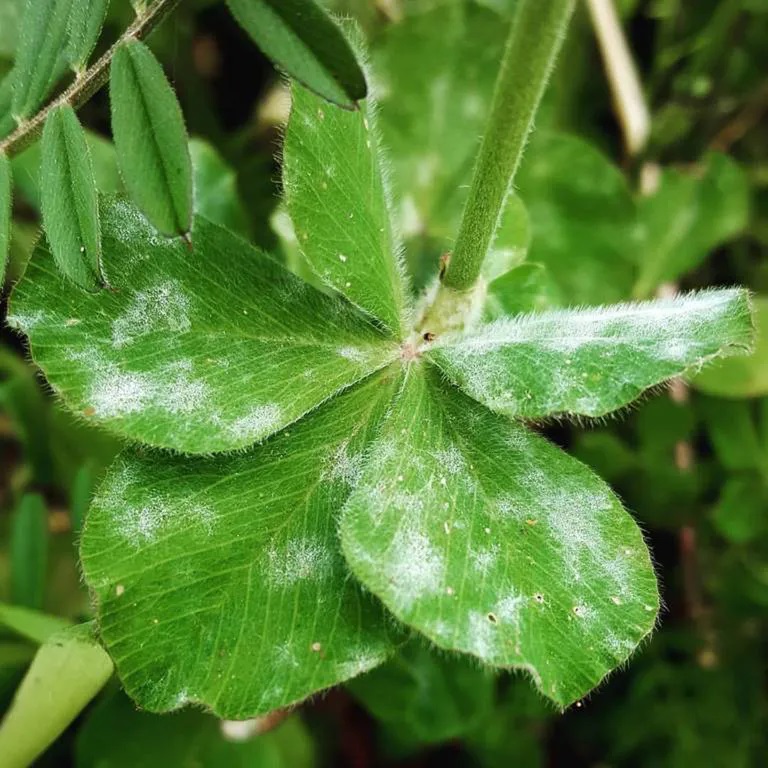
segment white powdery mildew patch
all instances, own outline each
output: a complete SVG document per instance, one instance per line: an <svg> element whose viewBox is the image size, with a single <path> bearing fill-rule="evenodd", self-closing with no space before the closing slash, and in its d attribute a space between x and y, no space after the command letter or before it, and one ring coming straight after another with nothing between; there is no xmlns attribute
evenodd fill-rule
<svg viewBox="0 0 768 768"><path fill-rule="evenodd" d="M121 242L129 247L133 258L147 259L147 254L138 252L136 248L136 242L144 242L149 246L148 251L169 243L166 239L159 236L157 231L141 211L126 200L115 199L108 209L110 217L108 230Z"/></svg>
<svg viewBox="0 0 768 768"><path fill-rule="evenodd" d="M127 506L122 509L115 509L114 521L115 527L121 537L131 545L137 547L154 539L159 532L164 526L171 514L171 510L163 500L158 498L148 500L145 504L131 507Z"/></svg>
<svg viewBox="0 0 768 768"><path fill-rule="evenodd" d="M466 629L469 646L472 652L482 658L488 660L493 659L495 655L498 638L498 631L492 621L490 621L488 615L477 611L470 611L468 615L467 629Z"/></svg>
<svg viewBox="0 0 768 768"><path fill-rule="evenodd" d="M544 506L544 521L552 536L554 543L561 551L566 567L577 576L583 571L605 563L609 558L603 524L612 508L612 499L607 491L590 491L573 487L561 486L556 493L549 495Z"/></svg>
<svg viewBox="0 0 768 768"><path fill-rule="evenodd" d="M337 353L340 357L355 363L363 363L367 361L368 357L368 353L359 347L349 346L338 348Z"/></svg>
<svg viewBox="0 0 768 768"><path fill-rule="evenodd" d="M611 632L609 632L603 635L600 642L612 657L616 659L623 659L636 648L637 643L630 638L621 638Z"/></svg>
<svg viewBox="0 0 768 768"><path fill-rule="evenodd" d="M121 501L116 495L116 487L111 490L112 496L111 510L115 528L119 534L130 546L137 547L149 543L169 532L183 530L187 533L199 531L209 536L214 531L217 515L212 508L203 504L190 502L184 499L168 500L160 497L150 498L144 502L133 506L123 497Z"/></svg>
<svg viewBox="0 0 768 768"><path fill-rule="evenodd" d="M14 312L8 315L6 319L9 326L18 330L28 333L32 331L45 320L45 316L42 310L36 310L29 313Z"/></svg>
<svg viewBox="0 0 768 768"><path fill-rule="evenodd" d="M530 515L530 509L510 495L501 496L492 503L490 508L492 513L494 513L500 517L520 522L526 520Z"/></svg>
<svg viewBox="0 0 768 768"><path fill-rule="evenodd" d="M622 597L626 597L630 595L631 591L631 564L627 556L622 552L611 559L605 560L600 563L602 569L614 583L617 590Z"/></svg>
<svg viewBox="0 0 768 768"><path fill-rule="evenodd" d="M272 586L286 587L301 581L313 581L318 582L329 579L333 569L333 555L325 543L318 539L306 539L294 538L279 544L272 544L267 551L264 566L264 572L267 580Z"/></svg>
<svg viewBox="0 0 768 768"><path fill-rule="evenodd" d="M344 441L331 453L327 459L326 467L323 473L323 477L334 481L338 480L352 488L356 487L361 477L364 465L364 454L350 454L348 441Z"/></svg>
<svg viewBox="0 0 768 768"><path fill-rule="evenodd" d="M138 474L133 466L124 463L116 464L109 471L98 491L96 502L110 512L118 507L122 508L125 503L125 495L131 486L139 482Z"/></svg>
<svg viewBox="0 0 768 768"><path fill-rule="evenodd" d="M481 549L472 554L472 562L474 570L481 575L486 575L492 570L497 563L499 551L499 546L495 544L490 547Z"/></svg>
<svg viewBox="0 0 768 768"><path fill-rule="evenodd" d="M183 361L167 368L165 372L168 377L168 385L158 389L158 405L173 413L190 413L205 409L209 400L209 390L207 385L203 380L191 378L189 373L192 369L191 361Z"/></svg>
<svg viewBox="0 0 768 768"><path fill-rule="evenodd" d="M86 399L99 418L113 418L137 413L151 407L162 409L174 413L190 413L207 409L208 387L202 380L189 378L188 369L183 363L166 366L155 376L145 373L123 371L117 365L96 359L87 351L81 353L81 362L87 367L91 383Z"/></svg>
<svg viewBox="0 0 768 768"><path fill-rule="evenodd" d="M523 610L528 601L526 597L513 591L499 601L494 612L500 622L512 625L519 629L522 623L523 615Z"/></svg>
<svg viewBox="0 0 768 768"><path fill-rule="evenodd" d="M233 437L240 439L257 439L271 433L280 423L282 419L282 410L277 404L273 403L254 407L245 415L227 424L226 428Z"/></svg>
<svg viewBox="0 0 768 768"><path fill-rule="evenodd" d="M94 409L97 416L104 418L111 418L135 413L143 410L151 403L156 391L155 384L150 377L145 374L133 373L121 371L115 365L110 365L100 371L96 369L92 371L93 379L89 390L88 401Z"/></svg>
<svg viewBox="0 0 768 768"><path fill-rule="evenodd" d="M384 659L383 654L370 650L361 650L350 660L336 664L336 669L340 680L344 680L353 678L381 664Z"/></svg>
<svg viewBox="0 0 768 768"><path fill-rule="evenodd" d="M459 475L467 471L466 461L459 449L455 446L450 446L449 448L440 450L434 452L434 456L441 468L452 475Z"/></svg>
<svg viewBox="0 0 768 768"><path fill-rule="evenodd" d="M400 527L394 537L387 553L388 559L384 567L385 573L395 594L395 599L400 607L406 610L423 597L436 594L442 590L446 568L443 557L424 534L409 528Z"/></svg>
<svg viewBox="0 0 768 768"><path fill-rule="evenodd" d="M189 301L178 281L170 280L135 293L132 301L124 313L112 322L112 342L114 347L120 348L147 334L162 331L176 334L188 332L192 326L189 317Z"/></svg>

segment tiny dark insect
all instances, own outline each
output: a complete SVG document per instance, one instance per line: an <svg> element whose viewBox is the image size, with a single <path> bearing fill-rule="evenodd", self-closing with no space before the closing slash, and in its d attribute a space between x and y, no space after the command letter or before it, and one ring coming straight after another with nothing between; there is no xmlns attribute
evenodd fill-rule
<svg viewBox="0 0 768 768"><path fill-rule="evenodd" d="M422 337L425 342L430 342L434 340L436 335L432 332L425 332Z"/></svg>

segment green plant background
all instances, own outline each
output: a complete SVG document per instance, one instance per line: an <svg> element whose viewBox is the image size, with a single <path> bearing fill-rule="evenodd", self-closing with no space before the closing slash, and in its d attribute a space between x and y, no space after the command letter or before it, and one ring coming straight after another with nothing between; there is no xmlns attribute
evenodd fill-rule
<svg viewBox="0 0 768 768"><path fill-rule="evenodd" d="M381 668L303 706L272 730L243 741L213 718L195 710L162 717L137 712L116 686L109 686L38 762L44 766L369 766L380 765L575 766L760 766L768 752L768 694L765 637L768 614L768 346L759 337L755 355L708 370L681 397L658 392L615 420L577 425L551 424L543 431L607 479L639 521L654 555L665 607L658 630L636 656L587 699L560 716L520 676L492 676L473 664L412 642ZM754 291L758 331L768 326L768 260L768 135L762 125L768 106L768 4L763 0L624 0L617 4L644 83L653 118L651 138L644 158L627 159L586 8L579 6L516 185L528 223L505 226L495 246L502 260L527 260L493 294L506 310L521 308L569 306L654 297L669 282L683 289L744 284ZM406 204L398 214L412 271L429 275L457 222L513 0L337 0L328 7L358 20L367 36L380 77L372 83L381 103L380 123ZM295 239L278 204L279 144L286 113L280 78L229 16L222 2L186 2L151 38L151 46L176 86L191 136L195 179L209 217L271 249L299 272ZM41 384L18 336L5 328L0 335L0 599L80 622L91 615L74 548L90 494L120 445L67 416ZM39 230L39 146L13 159L16 196L7 288L20 276ZM99 189L110 193L121 188L109 132L109 104L103 92L81 109ZM35 649L32 642L0 628L0 712L7 707ZM13 61L20 1L0 0L0 75ZM99 50L117 37L132 16L128 3L113 2ZM639 194L641 167L659 164L658 187L651 195Z"/></svg>

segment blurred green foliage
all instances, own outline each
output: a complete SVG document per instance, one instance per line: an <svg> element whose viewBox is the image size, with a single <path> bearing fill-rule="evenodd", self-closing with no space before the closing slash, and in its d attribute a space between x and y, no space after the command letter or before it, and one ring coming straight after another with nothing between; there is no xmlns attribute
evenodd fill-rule
<svg viewBox="0 0 768 768"><path fill-rule="evenodd" d="M470 663L409 642L390 663L292 714L285 722L234 727L193 709L167 718L138 712L118 690L107 690L38 762L49 766L361 766L384 765L732 767L765 765L768 745L768 399L768 262L768 130L768 3L764 0L624 0L617 5L640 70L653 119L650 143L641 158L625 158L600 57L585 8L579 9L518 180L515 201L528 211L525 231L511 224L495 245L517 266L495 290L508 312L652 297L666 281L683 288L745 284L754 291L759 335L755 355L707 369L673 399L662 391L619 419L575 426L543 424L542 429L611 482L642 525L656 559L666 607L659 629L638 657L580 705L559 716L516 675L493 677ZM447 249L466 190L456 180L468 178L513 0L328 0L330 10L357 18L373 46L374 92L381 101L381 127L411 203L398 213L406 239L406 258L427 276ZM90 494L120 445L65 414L43 386L17 335L3 328L0 349L0 599L19 608L0 612L0 711L5 709L46 630L19 609L33 607L74 622L90 618L92 608L80 582L75 544ZM291 239L275 223L279 161L275 157L286 109L279 77L216 0L186 2L151 38L151 46L175 82L191 134L194 172L207 215L291 260ZM13 160L17 191L6 291L24 270L39 224L38 146ZM99 189L111 193L121 188L107 127L109 103L101 93L82 109ZM22 0L0 0L0 76L9 69L14 53ZM112 3L99 52L118 36L132 15L128 3ZM639 194L641 168L649 163L660 165L658 185L650 194Z"/></svg>

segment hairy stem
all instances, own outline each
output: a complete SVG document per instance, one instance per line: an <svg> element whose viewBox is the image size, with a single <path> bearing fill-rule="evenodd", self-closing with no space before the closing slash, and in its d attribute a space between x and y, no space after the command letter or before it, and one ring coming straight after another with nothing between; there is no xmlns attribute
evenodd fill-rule
<svg viewBox="0 0 768 768"><path fill-rule="evenodd" d="M140 40L148 36L163 19L179 4L182 0L156 0L140 14L114 45L80 76L61 94L30 119L23 122L7 137L0 142L0 153L10 157L21 151L38 138L49 114L55 108L67 104L77 109L90 99L107 82L111 62L117 47L128 40Z"/></svg>
<svg viewBox="0 0 768 768"><path fill-rule="evenodd" d="M444 287L458 291L466 291L472 288L479 276L482 264L490 247L540 101L557 55L560 49L574 5L574 0L520 0L506 45L497 79L489 118L477 161L455 248L443 279Z"/></svg>

